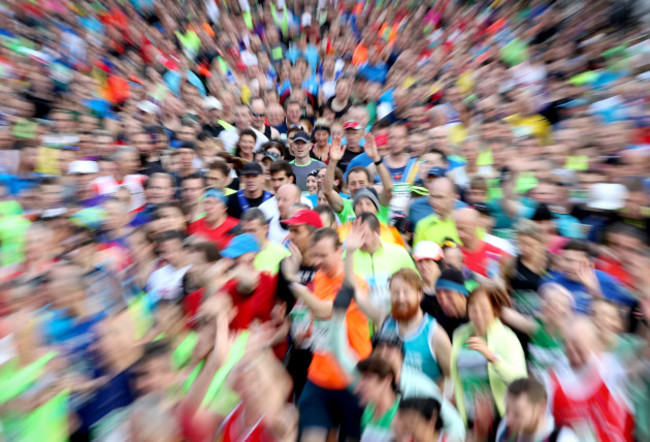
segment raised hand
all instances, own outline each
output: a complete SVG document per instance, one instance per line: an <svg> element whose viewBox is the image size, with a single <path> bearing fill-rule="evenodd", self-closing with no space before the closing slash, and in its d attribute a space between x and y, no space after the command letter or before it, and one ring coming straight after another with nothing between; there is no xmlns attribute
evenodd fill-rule
<svg viewBox="0 0 650 442"><path fill-rule="evenodd" d="M364 146L364 151L369 158L374 162L378 162L381 158L378 151L374 135L367 133L364 138L365 140Z"/></svg>
<svg viewBox="0 0 650 442"><path fill-rule="evenodd" d="M585 287L588 291L592 293L600 291L600 287L594 268L586 263L582 263L576 271L577 276L579 280Z"/></svg>
<svg viewBox="0 0 650 442"><path fill-rule="evenodd" d="M302 255L299 249L293 242L289 242L288 249L291 253L291 255L282 261L282 269L283 275L287 281L293 282L296 281L297 276L302 260Z"/></svg>
<svg viewBox="0 0 650 442"><path fill-rule="evenodd" d="M345 239L345 248L348 253L352 253L361 248L365 244L366 240L366 231L362 227L358 218L353 224L351 231L348 234Z"/></svg>
<svg viewBox="0 0 650 442"><path fill-rule="evenodd" d="M337 162L341 160L346 150L346 146L341 145L341 136L335 136L332 140L329 151L329 159Z"/></svg>

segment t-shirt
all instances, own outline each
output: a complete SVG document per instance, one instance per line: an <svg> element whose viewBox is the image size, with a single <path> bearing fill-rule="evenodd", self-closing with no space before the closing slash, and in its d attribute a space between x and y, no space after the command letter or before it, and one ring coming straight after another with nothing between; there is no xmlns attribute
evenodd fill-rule
<svg viewBox="0 0 650 442"><path fill-rule="evenodd" d="M415 227L414 240L414 245L421 241L429 240L441 245L446 238L449 238L455 242L460 243L454 220L450 218L442 220L435 215L431 215L424 218L417 223Z"/></svg>
<svg viewBox="0 0 650 442"><path fill-rule="evenodd" d="M272 276L266 272L261 272L259 281L257 286L251 294L242 294L237 289L238 280L230 280L224 286L222 291L230 295L237 312L236 316L231 322L230 327L235 330L246 329L256 322L267 322L270 318L270 314L275 302L275 298L276 276Z"/></svg>
<svg viewBox="0 0 650 442"><path fill-rule="evenodd" d="M357 152L354 152L350 149L346 149L343 155L341 160L339 161L338 166L342 171L346 171L350 162L356 157L363 153L363 149L359 148L361 150Z"/></svg>
<svg viewBox="0 0 650 442"><path fill-rule="evenodd" d="M291 255L288 249L279 244L272 242L268 242L266 246L257 254L254 260L254 265L257 270L267 272L271 274L275 274L278 273L281 260Z"/></svg>
<svg viewBox="0 0 650 442"><path fill-rule="evenodd" d="M390 299L389 280L393 273L403 268L415 269L414 263L408 252L402 247L381 240L381 248L373 254L359 250L355 251L353 260L354 264L355 273L364 277L369 287L369 292L371 303L386 312L390 311Z"/></svg>
<svg viewBox="0 0 650 442"><path fill-rule="evenodd" d="M192 235L196 234L204 237L212 242L221 250L225 248L232 238L238 234L239 220L231 217L226 217L224 221L218 226L212 229L209 225L205 217L198 220L191 222L188 227L188 233Z"/></svg>
<svg viewBox="0 0 650 442"><path fill-rule="evenodd" d="M315 384L325 389L344 389L350 385L351 380L339 363L330 349L330 328L333 323L329 320L322 320L314 319L312 327L312 342L313 358L308 370L308 379ZM359 360L368 356L372 350L370 342L368 320L353 300L346 313L346 325L349 343L352 351L356 353ZM344 271L333 277L331 277L319 270L314 277L314 285L313 294L319 299L333 302L343 283ZM361 287L366 288L366 284L360 280Z"/></svg>
<svg viewBox="0 0 650 442"><path fill-rule="evenodd" d="M151 293L153 300L156 302L162 299L171 300L176 300L182 296L182 284L184 276L191 266L187 266L183 268L178 269L168 263L167 265L153 272L149 278L146 285L147 291Z"/></svg>
<svg viewBox="0 0 650 442"><path fill-rule="evenodd" d="M308 175L313 171L318 170L326 166L323 162L316 160L310 158L308 164L304 165L300 165L296 164L295 159L289 163L291 164L296 181L296 185L303 191L307 191L306 183Z"/></svg>
<svg viewBox="0 0 650 442"><path fill-rule="evenodd" d="M361 422L362 429L361 442L392 442L394 439L394 435L391 428L392 422L398 410L400 400L398 398L391 407L383 415L376 419L374 418L375 406L371 404L365 407Z"/></svg>
<svg viewBox="0 0 650 442"><path fill-rule="evenodd" d="M431 215L435 215L433 208L429 202L429 197L423 196L411 200L408 212L408 217L412 224L412 225L416 225L419 221ZM465 207L468 207L467 204L457 199L454 203L454 210L458 210Z"/></svg>
<svg viewBox="0 0 650 442"><path fill-rule="evenodd" d="M227 209L228 216L235 218L240 219L242 214L247 210L254 207L258 207L265 201L271 198L273 196L268 192L264 191L260 197L254 199L250 199L244 196L241 190L229 196L228 203L228 211ZM249 207L242 207L242 204L240 202L240 194L246 205Z"/></svg>
<svg viewBox="0 0 650 442"><path fill-rule="evenodd" d="M499 267L499 263L505 256L509 256L506 252L482 240L481 239L479 245L474 251L470 251L461 246L461 250L464 256L464 264L472 271L487 277L493 277L498 276ZM492 272L497 272L497 274L493 276Z"/></svg>
<svg viewBox="0 0 650 442"><path fill-rule="evenodd" d="M99 177L91 182L91 188L94 193L98 195L113 195L122 187L126 187L131 193L131 203L129 209L129 211L137 210L145 205L144 185L147 179L146 175L135 174L125 176L122 181L117 181L113 176L105 176Z"/></svg>
<svg viewBox="0 0 650 442"><path fill-rule="evenodd" d="M343 198L343 209L337 215L341 223L346 223L352 221L356 219L356 215L353 208L353 200ZM380 204L379 210L376 215L378 219L381 223L388 224L389 220L390 208L389 206L384 206Z"/></svg>

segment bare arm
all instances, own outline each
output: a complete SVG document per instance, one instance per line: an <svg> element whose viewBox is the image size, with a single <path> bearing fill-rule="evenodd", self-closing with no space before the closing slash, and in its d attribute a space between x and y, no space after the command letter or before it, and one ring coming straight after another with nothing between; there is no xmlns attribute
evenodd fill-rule
<svg viewBox="0 0 650 442"><path fill-rule="evenodd" d="M502 311L501 318L504 323L513 328L529 335L533 335L537 331L538 327L537 323L531 318L523 315L511 308L503 308Z"/></svg>
<svg viewBox="0 0 650 442"><path fill-rule="evenodd" d="M381 205L388 206L392 198L392 193L393 183L391 175L385 165L381 162L375 167L376 171L379 175L381 181L382 187L379 197L379 201ZM364 151L369 158L375 163L379 162L381 158L379 155L374 137L372 134L368 133L365 137Z"/></svg>
<svg viewBox="0 0 650 442"><path fill-rule="evenodd" d="M326 301L318 298L305 286L295 282L294 282L289 285L289 287L295 297L302 300L305 304L312 312L315 319L321 319L319 320L329 319L332 315L333 305L332 301Z"/></svg>
<svg viewBox="0 0 650 442"><path fill-rule="evenodd" d="M437 362L441 369L443 377L450 377L451 352L452 348L451 342L449 337L443 328L439 326L436 326L432 338L432 344Z"/></svg>
<svg viewBox="0 0 650 442"><path fill-rule="evenodd" d="M337 166L345 151L345 147L341 147L341 141L340 137L334 137L334 138L330 147L329 160L323 180L323 184L322 188L324 195L333 211L336 213L340 213L343 209L343 199L334 188L335 171Z"/></svg>

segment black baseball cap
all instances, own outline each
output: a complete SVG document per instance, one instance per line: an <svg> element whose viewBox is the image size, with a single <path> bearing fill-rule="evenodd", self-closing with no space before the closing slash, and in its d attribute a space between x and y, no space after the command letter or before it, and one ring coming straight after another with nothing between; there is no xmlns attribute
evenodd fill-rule
<svg viewBox="0 0 650 442"><path fill-rule="evenodd" d="M260 164L256 162L248 162L250 163L246 163L242 169L239 174L240 176L253 175L259 175L263 174L263 170Z"/></svg>
<svg viewBox="0 0 650 442"><path fill-rule="evenodd" d="M386 345L398 348L404 357L405 353L404 342L397 334L389 332L381 332L375 334L372 340L373 349L375 349L380 345Z"/></svg>
<svg viewBox="0 0 650 442"><path fill-rule="evenodd" d="M306 143L310 143L310 136L306 132L301 130L295 133L292 138L292 141L296 142L297 141L302 141Z"/></svg>

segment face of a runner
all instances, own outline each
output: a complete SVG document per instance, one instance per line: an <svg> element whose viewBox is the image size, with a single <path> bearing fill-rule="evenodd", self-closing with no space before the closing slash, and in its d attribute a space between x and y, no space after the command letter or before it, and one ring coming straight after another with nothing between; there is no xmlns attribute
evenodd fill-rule
<svg viewBox="0 0 650 442"><path fill-rule="evenodd" d="M422 293L417 291L413 286L409 284L401 278L393 278L390 283L391 303L391 313L394 318L399 321L407 321L415 317L420 310L420 302L422 297Z"/></svg>
<svg viewBox="0 0 650 442"><path fill-rule="evenodd" d="M518 396L514 396L510 394L506 394L506 417L508 432L512 435L521 435L532 436L538 425L541 419L546 413L544 403L540 404L533 404L524 392Z"/></svg>
<svg viewBox="0 0 650 442"><path fill-rule="evenodd" d="M312 243L312 264L317 268L321 269L327 274L331 274L341 267L342 246L337 247L332 238L326 237L315 243Z"/></svg>

